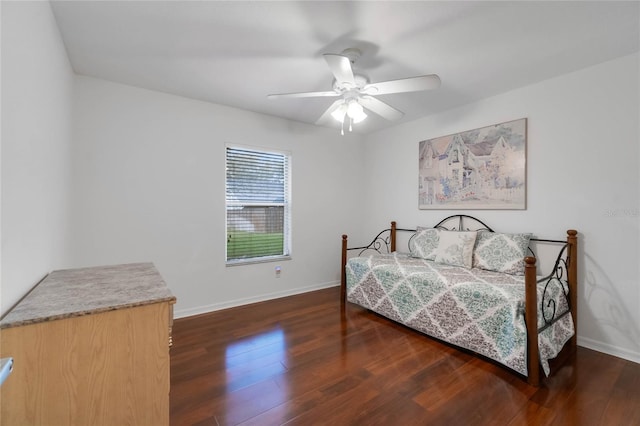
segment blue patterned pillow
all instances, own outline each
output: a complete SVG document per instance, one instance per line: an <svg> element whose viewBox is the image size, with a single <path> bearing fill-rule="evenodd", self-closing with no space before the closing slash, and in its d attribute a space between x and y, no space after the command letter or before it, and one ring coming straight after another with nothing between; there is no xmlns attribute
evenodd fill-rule
<svg viewBox="0 0 640 426"><path fill-rule="evenodd" d="M468 268L472 267L473 250L477 232L475 231L451 231L441 230L439 236L439 241L435 260L436 262L456 266L460 266Z"/></svg>
<svg viewBox="0 0 640 426"><path fill-rule="evenodd" d="M473 267L493 271L516 275L524 275L524 261L532 234L528 233L516 234L508 234L488 232L479 232L475 244L473 260Z"/></svg>
<svg viewBox="0 0 640 426"><path fill-rule="evenodd" d="M410 249L410 253L412 257L420 258L428 260L435 260L439 239L439 230L434 228L417 227L416 233L411 242Z"/></svg>

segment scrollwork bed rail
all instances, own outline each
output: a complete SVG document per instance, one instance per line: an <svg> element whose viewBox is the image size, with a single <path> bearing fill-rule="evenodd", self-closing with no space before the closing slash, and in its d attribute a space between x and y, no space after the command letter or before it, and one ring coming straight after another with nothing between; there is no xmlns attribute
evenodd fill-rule
<svg viewBox="0 0 640 426"><path fill-rule="evenodd" d="M532 242L539 244L558 244L560 248L551 272L542 278L537 278L537 261L535 253L530 249L531 256L525 257L525 296L524 315L527 332L527 354L528 382L537 387L540 381L539 334L566 315L572 315L575 333L563 351L570 353L576 350L577 338L577 230L567 230L567 240L556 240L531 238ZM412 233L408 241L409 246L416 233L416 229L398 228L394 220L391 227L380 232L374 237L368 245L353 247L348 247L348 235L342 235L341 293L341 302L344 308L346 301L346 267L349 251L358 251L359 256L369 251L374 251L380 253L396 252L397 232L405 232ZM453 215L444 219L433 227L448 230L481 230L494 232L491 228L481 221L471 216L463 215ZM563 291L569 308L558 313L555 303L547 295L549 284L554 279L566 282L568 291ZM539 304L543 315L543 325L538 327L537 308ZM538 300L537 286L544 284L544 290L542 294L542 300Z"/></svg>

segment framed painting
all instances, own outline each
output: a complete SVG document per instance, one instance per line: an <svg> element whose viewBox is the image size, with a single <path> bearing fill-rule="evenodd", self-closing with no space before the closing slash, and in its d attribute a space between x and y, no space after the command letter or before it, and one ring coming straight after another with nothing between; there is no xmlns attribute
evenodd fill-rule
<svg viewBox="0 0 640 426"><path fill-rule="evenodd" d="M527 119L516 120L423 141L419 142L419 209L526 209L526 155Z"/></svg>

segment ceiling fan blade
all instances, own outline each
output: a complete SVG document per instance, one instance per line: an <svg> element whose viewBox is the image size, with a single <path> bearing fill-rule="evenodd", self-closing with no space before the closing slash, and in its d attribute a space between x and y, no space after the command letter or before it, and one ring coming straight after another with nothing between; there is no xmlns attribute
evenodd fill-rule
<svg viewBox="0 0 640 426"><path fill-rule="evenodd" d="M417 91L428 90L434 89L439 87L441 83L440 77L432 73L431 75L427 75L409 78L381 82L368 84L363 88L362 93L365 93L369 95L374 95L398 93Z"/></svg>
<svg viewBox="0 0 640 426"><path fill-rule="evenodd" d="M359 99L359 103L365 108L382 117L386 119L391 121L399 119L403 117L404 113L377 99L373 97L369 96L361 96Z"/></svg>
<svg viewBox="0 0 640 426"><path fill-rule="evenodd" d="M339 85L347 85L352 88L356 86L355 80L350 59L346 56L335 54L323 54L324 57L331 71Z"/></svg>
<svg viewBox="0 0 640 426"><path fill-rule="evenodd" d="M333 121L335 121L331 115L344 101L343 99L340 99L336 101L323 113L323 115L316 121L316 125L324 125L324 126L328 125Z"/></svg>
<svg viewBox="0 0 640 426"><path fill-rule="evenodd" d="M324 91L322 92L302 92L296 93L274 94L270 94L266 96L271 99L284 98L297 98L320 97L336 97L341 95L334 91Z"/></svg>

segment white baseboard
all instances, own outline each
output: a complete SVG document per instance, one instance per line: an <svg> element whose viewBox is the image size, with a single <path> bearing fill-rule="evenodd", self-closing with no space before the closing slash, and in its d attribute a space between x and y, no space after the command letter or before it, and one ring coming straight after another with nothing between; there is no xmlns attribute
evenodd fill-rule
<svg viewBox="0 0 640 426"><path fill-rule="evenodd" d="M174 318L181 318L208 313L224 309L260 302L266 301L308 292L337 286L341 284L337 281L324 283L309 286L296 288L284 291L265 294L253 297L233 300L215 304L201 306L193 308L174 310Z"/></svg>
<svg viewBox="0 0 640 426"><path fill-rule="evenodd" d="M584 337L578 336L577 343L580 346L610 355L614 356L630 361L637 363L640 363L640 353L591 339Z"/></svg>

